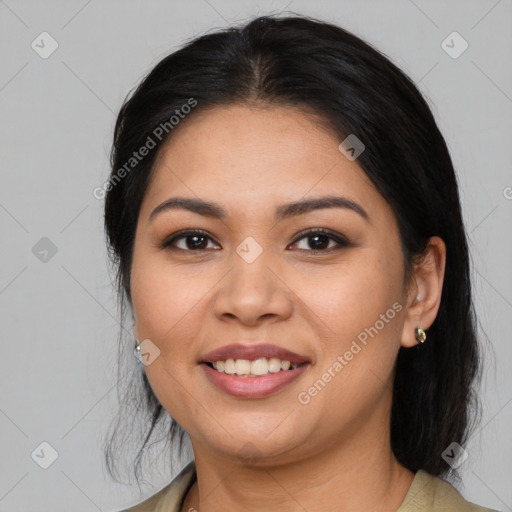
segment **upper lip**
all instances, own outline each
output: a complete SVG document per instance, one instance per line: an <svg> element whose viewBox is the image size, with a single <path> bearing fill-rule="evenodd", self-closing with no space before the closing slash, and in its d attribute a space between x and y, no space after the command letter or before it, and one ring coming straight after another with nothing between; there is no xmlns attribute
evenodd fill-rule
<svg viewBox="0 0 512 512"><path fill-rule="evenodd" d="M199 363L212 363L218 361L224 361L228 359L242 359L253 360L261 358L271 358L273 357L288 361L292 364L300 364L310 361L307 357L296 353L282 347L270 344L252 344L250 345L237 343L224 346L210 352L201 357Z"/></svg>

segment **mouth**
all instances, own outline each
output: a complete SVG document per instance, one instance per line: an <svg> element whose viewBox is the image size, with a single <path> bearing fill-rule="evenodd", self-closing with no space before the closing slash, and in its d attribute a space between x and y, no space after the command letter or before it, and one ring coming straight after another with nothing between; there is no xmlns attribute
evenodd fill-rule
<svg viewBox="0 0 512 512"><path fill-rule="evenodd" d="M277 346L268 344L250 345L237 344L223 347L206 354L199 362L209 381L222 391L236 397L243 398L262 398L275 393L292 382L311 366L311 361L306 357Z"/></svg>

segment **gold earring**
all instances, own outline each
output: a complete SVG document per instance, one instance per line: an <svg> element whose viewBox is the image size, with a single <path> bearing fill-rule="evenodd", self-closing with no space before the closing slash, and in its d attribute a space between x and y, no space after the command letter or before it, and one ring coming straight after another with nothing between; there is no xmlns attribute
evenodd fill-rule
<svg viewBox="0 0 512 512"><path fill-rule="evenodd" d="M426 339L426 332L420 327L416 327L415 330L415 336L416 340L420 343L424 343Z"/></svg>

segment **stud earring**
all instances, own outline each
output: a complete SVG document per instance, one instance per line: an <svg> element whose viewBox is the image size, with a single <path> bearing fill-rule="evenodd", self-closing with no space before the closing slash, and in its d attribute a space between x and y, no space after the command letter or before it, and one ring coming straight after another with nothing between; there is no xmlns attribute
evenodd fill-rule
<svg viewBox="0 0 512 512"><path fill-rule="evenodd" d="M139 363L142 364L141 347L141 343L135 337L136 345L135 343L134 354L136 359L138 364Z"/></svg>
<svg viewBox="0 0 512 512"><path fill-rule="evenodd" d="M426 338L426 332L420 327L416 327L415 330L415 337L418 342L422 344L425 342Z"/></svg>

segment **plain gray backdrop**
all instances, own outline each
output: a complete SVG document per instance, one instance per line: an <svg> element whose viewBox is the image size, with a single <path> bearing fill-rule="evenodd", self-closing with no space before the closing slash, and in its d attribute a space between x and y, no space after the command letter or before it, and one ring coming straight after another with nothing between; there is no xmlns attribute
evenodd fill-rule
<svg viewBox="0 0 512 512"><path fill-rule="evenodd" d="M224 0L152 1L38 1L0 0L0 71L1 147L0 216L1 236L0 297L1 326L0 465L0 512L57 512L114 511L143 500L136 488L111 483L105 473L100 443L116 405L115 370L118 328L115 300L108 271L102 219L103 202L92 194L108 177L108 159L115 116L126 94L159 60L193 36L245 20L255 15L286 10L337 23L379 48L414 80L431 106L451 152L460 183L465 220L471 244L475 305L489 342L483 339L485 366L481 393L485 413L479 431L464 448L470 454L461 467L463 485L457 486L467 499L500 510L512 510L511 462L512 390L512 340L512 244L511 240L512 202L512 2L508 0L435 1L407 0L363 1L246 1ZM162 470L161 479L144 492L149 496L168 483L175 473Z"/></svg>

